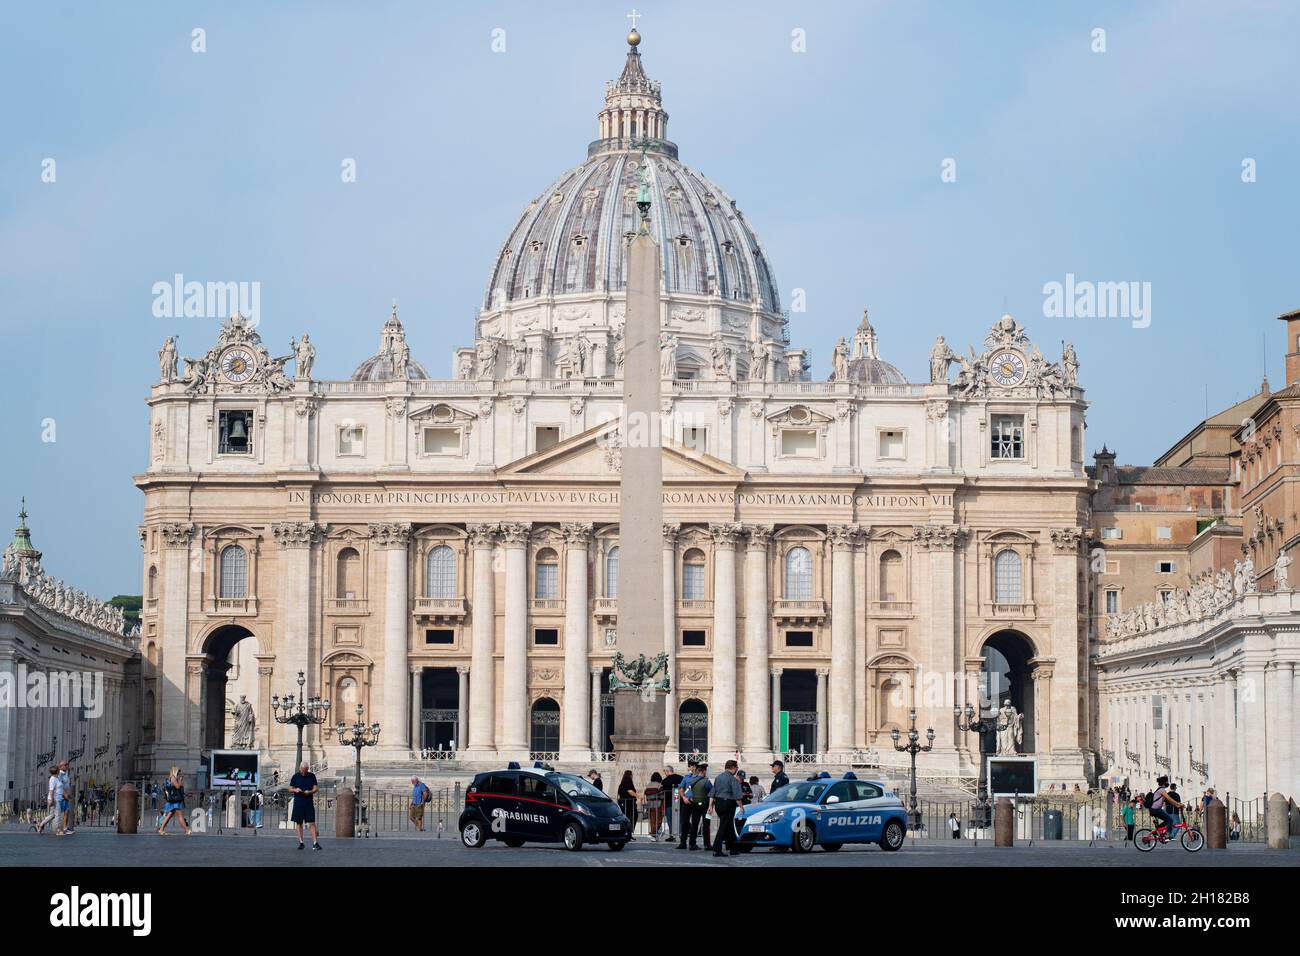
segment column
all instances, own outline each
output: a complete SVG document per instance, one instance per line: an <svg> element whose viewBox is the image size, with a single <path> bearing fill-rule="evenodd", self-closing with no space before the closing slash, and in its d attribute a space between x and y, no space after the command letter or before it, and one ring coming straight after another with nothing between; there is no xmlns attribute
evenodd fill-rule
<svg viewBox="0 0 1300 956"><path fill-rule="evenodd" d="M457 752L463 752L466 748L466 737L468 725L469 677L471 671L470 667L462 665L457 667L458 679L457 717L456 734L453 749Z"/></svg>
<svg viewBox="0 0 1300 956"><path fill-rule="evenodd" d="M166 763L186 761L188 756L187 738L188 709L199 705L199 699L189 700L186 695L187 676L189 575L191 564L190 552L194 526L189 524L169 523L161 526L163 547L162 564L162 603L160 623L161 673L156 685L159 704L159 717L155 734L153 770L166 774ZM44 746L37 746L35 753L44 752Z"/></svg>
<svg viewBox="0 0 1300 956"><path fill-rule="evenodd" d="M295 681L299 671L306 673L307 683L304 691L309 695L316 692L319 678L312 662L310 635L312 614L315 608L312 568L312 548L320 541L320 527L311 521L273 523L272 531L277 548L280 567L280 596L277 649L281 674ZM296 746L296 728L283 724L278 742L281 747L290 748ZM404 699L407 668L404 645L397 674L401 690L399 696ZM405 735L407 722L404 705L398 721L390 723L399 738ZM264 641L259 649L269 650ZM304 745L308 739L308 732L304 734Z"/></svg>
<svg viewBox="0 0 1300 956"><path fill-rule="evenodd" d="M860 529L849 525L829 527L832 547L831 655L829 701L822 700L819 680L818 727L826 722L827 707L830 708L827 746L831 752L846 752L852 749L854 721L854 624L855 617L853 572L854 549L861 536ZM826 750L819 739L819 753Z"/></svg>
<svg viewBox="0 0 1300 956"><path fill-rule="evenodd" d="M494 552L498 526L491 524L472 524L468 526L473 558L473 587L471 612L471 659L470 672L472 680L469 717L468 748L480 759L495 749L495 629Z"/></svg>
<svg viewBox="0 0 1300 956"><path fill-rule="evenodd" d="M502 535L505 548L506 595L502 703L502 725L498 749L509 752L510 759L517 759L521 754L526 757L528 748L527 649L527 616L528 598L527 547L531 525L524 523L502 525Z"/></svg>
<svg viewBox="0 0 1300 956"><path fill-rule="evenodd" d="M408 695L409 647L408 552L411 528L409 524L389 523L372 527L377 547L385 552L386 571L385 576L383 663L383 693L382 724L387 746L409 750L411 745Z"/></svg>
<svg viewBox="0 0 1300 956"><path fill-rule="evenodd" d="M1280 661L1275 664L1276 695L1273 699L1276 712L1270 731L1276 739L1276 759L1270 768L1269 781L1270 789L1290 798L1298 797L1294 788L1295 778L1295 756L1294 661Z"/></svg>
<svg viewBox="0 0 1300 956"><path fill-rule="evenodd" d="M769 640L768 573L768 545L772 532L771 527L750 527L748 537L744 578L745 594L745 720L743 738L743 749L749 760L755 755L769 753L775 747L770 736L769 671L768 662Z"/></svg>
<svg viewBox="0 0 1300 956"><path fill-rule="evenodd" d="M589 699L591 748L593 752L604 751L604 737L601 732L601 691L603 668L599 666L590 666L590 688Z"/></svg>
<svg viewBox="0 0 1300 956"><path fill-rule="evenodd" d="M1216 737L1218 741L1217 767L1210 767L1216 780L1220 797L1230 792L1232 796L1239 797L1241 785L1236 778L1236 746L1240 737L1236 723L1238 719L1238 688L1236 684L1236 671L1227 671L1219 681L1219 716Z"/></svg>
<svg viewBox="0 0 1300 956"><path fill-rule="evenodd" d="M780 712L782 707L781 700L781 676L784 670L779 667L772 667L770 671L771 691L770 695L771 701L771 738L773 751L777 752L780 747Z"/></svg>
<svg viewBox="0 0 1300 956"><path fill-rule="evenodd" d="M1265 660L1261 654L1252 654L1250 645L1256 642L1253 635L1247 638L1247 658L1239 685L1241 716L1240 737L1244 747L1244 759L1241 765L1241 798L1249 800L1264 795L1268 785L1266 753L1266 677Z"/></svg>
<svg viewBox="0 0 1300 956"><path fill-rule="evenodd" d="M593 748L588 717L592 709L588 696L588 650L590 613L588 605L588 550L592 528L591 524L562 524L561 530L565 540L565 644L564 651L565 685L561 732L561 752L572 752L561 759L584 760Z"/></svg>
<svg viewBox="0 0 1300 956"><path fill-rule="evenodd" d="M1083 770L1079 691L1086 692L1087 672L1085 663L1081 671L1079 607L1086 602L1078 590L1082 529L1064 528L1050 531L1053 548L1051 573L1042 578L1050 591L1040 587L1041 602L1037 606L1039 614L1050 615L1052 634L1050 656L1056 660L1052 669L1061 671L1058 688L1071 688L1052 709L1051 724L1038 724L1038 712L1035 713L1035 725L1044 731L1042 740L1055 753L1065 752L1080 762L1069 764L1081 774ZM1024 582L1026 600L1035 600L1032 564Z"/></svg>
<svg viewBox="0 0 1300 956"><path fill-rule="evenodd" d="M667 750L675 755L679 751L678 730L678 704L677 691L678 677L676 669L676 600L675 581L676 567L675 548L679 525L664 523L663 528L663 591L664 651L668 656L668 674L670 678L670 689L666 696L665 709L665 731L668 738Z"/></svg>
<svg viewBox="0 0 1300 956"><path fill-rule="evenodd" d="M831 669L825 668L817 668L817 693L816 697L817 707L817 753L822 754L827 753L827 736L828 678L831 674Z"/></svg>
<svg viewBox="0 0 1300 956"><path fill-rule="evenodd" d="M739 526L732 524L710 525L714 546L714 570L713 685L709 747L713 754L729 754L737 750L736 719L736 664L737 656L736 633L736 614L735 547Z"/></svg>
<svg viewBox="0 0 1300 956"><path fill-rule="evenodd" d="M421 715L422 705L422 689L421 684L422 668L416 668L411 670L410 681L409 712L410 738L410 745L412 749L418 750L423 744L421 731L422 727Z"/></svg>

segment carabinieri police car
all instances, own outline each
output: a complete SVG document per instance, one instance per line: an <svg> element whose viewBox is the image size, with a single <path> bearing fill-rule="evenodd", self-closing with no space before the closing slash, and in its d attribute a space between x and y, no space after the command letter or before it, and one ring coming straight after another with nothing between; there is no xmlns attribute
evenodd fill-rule
<svg viewBox="0 0 1300 956"><path fill-rule="evenodd" d="M759 803L745 807L743 820L737 820L741 850L757 847L789 848L796 852L807 852L819 845L826 851L839 850L845 843L877 843L886 851L896 851L903 845L907 826L907 813L899 797L878 781L860 780L851 772L836 780L826 771L815 777L790 784L775 790Z"/></svg>
<svg viewBox="0 0 1300 956"><path fill-rule="evenodd" d="M522 846L525 842L562 842L568 850L580 850L584 843L605 842L611 850L622 850L631 837L631 823L614 801L587 781L577 776L561 773L539 761L531 768L524 769L516 762L510 762L506 768L478 774L467 789L464 809L458 821L463 844L472 848L482 847L489 838L498 840L510 847Z"/></svg>

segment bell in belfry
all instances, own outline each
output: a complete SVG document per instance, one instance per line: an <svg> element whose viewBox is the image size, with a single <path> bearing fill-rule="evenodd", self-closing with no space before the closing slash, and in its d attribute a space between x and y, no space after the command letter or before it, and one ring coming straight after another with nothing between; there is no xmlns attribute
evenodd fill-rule
<svg viewBox="0 0 1300 956"><path fill-rule="evenodd" d="M245 423L243 417L234 417L230 425L229 436L232 441L244 441L247 437L247 433Z"/></svg>

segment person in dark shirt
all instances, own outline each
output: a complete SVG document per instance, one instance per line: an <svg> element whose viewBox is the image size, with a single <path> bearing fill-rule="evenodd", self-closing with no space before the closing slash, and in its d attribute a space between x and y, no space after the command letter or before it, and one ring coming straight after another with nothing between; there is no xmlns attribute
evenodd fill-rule
<svg viewBox="0 0 1300 956"><path fill-rule="evenodd" d="M781 787L788 785L789 779L784 770L783 761L777 760L772 763L771 768L773 775L772 783L769 789L769 793L775 791Z"/></svg>
<svg viewBox="0 0 1300 956"><path fill-rule="evenodd" d="M670 837L675 836L674 825L674 797L683 780L683 776L676 774L672 765L665 768L662 784L664 796L664 807L667 826Z"/></svg>
<svg viewBox="0 0 1300 956"><path fill-rule="evenodd" d="M588 778L592 785L598 790L603 791L603 781L599 773L595 769L589 770Z"/></svg>
<svg viewBox="0 0 1300 956"><path fill-rule="evenodd" d="M319 788L316 776L310 772L308 764L305 760L290 780L289 791L293 796L291 819L294 824L298 839L298 850L304 849L303 834L304 824L308 825L313 841L313 850L320 850L315 814L314 797Z"/></svg>

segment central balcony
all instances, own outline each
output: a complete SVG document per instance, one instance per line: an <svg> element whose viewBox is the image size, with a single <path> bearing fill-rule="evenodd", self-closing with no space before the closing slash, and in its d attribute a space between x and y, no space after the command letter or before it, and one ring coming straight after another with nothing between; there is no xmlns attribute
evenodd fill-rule
<svg viewBox="0 0 1300 956"><path fill-rule="evenodd" d="M419 621L437 624L444 623L459 623L466 615L467 611L466 600L462 597L443 598L433 597L416 597L414 604L415 616Z"/></svg>

